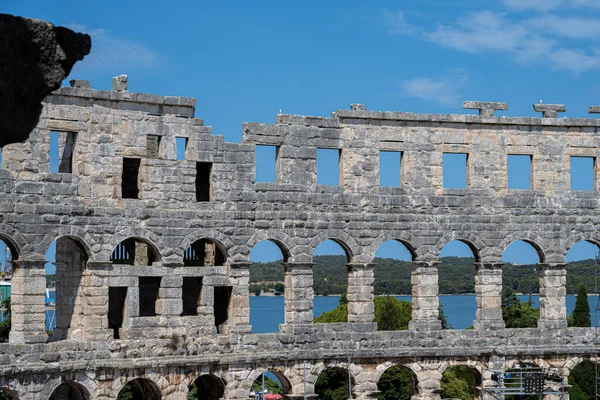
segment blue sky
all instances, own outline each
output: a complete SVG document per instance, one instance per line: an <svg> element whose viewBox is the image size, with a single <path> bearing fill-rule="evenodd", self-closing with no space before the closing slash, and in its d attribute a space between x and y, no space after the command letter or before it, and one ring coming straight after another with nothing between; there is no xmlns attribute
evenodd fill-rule
<svg viewBox="0 0 600 400"><path fill-rule="evenodd" d="M332 111L348 108L351 103L364 103L368 109L442 113L463 113L462 100L503 101L509 102L509 111L497 115L537 115L532 108L532 103L566 103L569 117L587 117L587 106L600 103L600 0L517 0L313 1L292 2L274 1L249 2L243 1L216 2L190 1L169 2L145 0L86 2L78 0L2 0L0 12L42 19L92 34L92 54L75 66L69 78L88 79L94 88L110 89L112 75L128 74L130 90L169 95L184 95L198 98L196 115L229 141L240 141L243 121L273 123L278 112L326 116Z"/></svg>

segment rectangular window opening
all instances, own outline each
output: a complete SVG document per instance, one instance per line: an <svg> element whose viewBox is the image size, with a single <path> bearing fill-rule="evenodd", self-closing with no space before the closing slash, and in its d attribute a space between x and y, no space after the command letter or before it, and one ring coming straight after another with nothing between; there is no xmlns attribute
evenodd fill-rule
<svg viewBox="0 0 600 400"><path fill-rule="evenodd" d="M508 154L508 189L530 190L533 187L532 182L532 155L524 154Z"/></svg>
<svg viewBox="0 0 600 400"><path fill-rule="evenodd" d="M340 183L341 149L335 149L317 148L317 185L323 185L338 186Z"/></svg>
<svg viewBox="0 0 600 400"><path fill-rule="evenodd" d="M176 137L176 142L177 160L184 160L186 159L185 155L187 150L188 138L184 137Z"/></svg>
<svg viewBox="0 0 600 400"><path fill-rule="evenodd" d="M156 300L157 302L160 287L161 277L139 277L139 317L154 316L156 315Z"/></svg>
<svg viewBox="0 0 600 400"><path fill-rule="evenodd" d="M76 140L76 133L72 132L64 132L50 131L50 147L49 151L50 165L50 173L72 173L73 169L73 156Z"/></svg>
<svg viewBox="0 0 600 400"><path fill-rule="evenodd" d="M401 187L401 165L402 153L394 151L380 151L380 186L385 187Z"/></svg>
<svg viewBox="0 0 600 400"><path fill-rule="evenodd" d="M231 302L232 286L215 286L214 289L214 313L215 325L217 329L217 333L222 333L223 329L222 325L226 324L228 320L229 312L230 300Z"/></svg>
<svg viewBox="0 0 600 400"><path fill-rule="evenodd" d="M443 153L442 167L443 171L443 188L451 188L466 189L468 184L468 153Z"/></svg>
<svg viewBox="0 0 600 400"><path fill-rule="evenodd" d="M123 166L121 187L122 189L122 198L137 199L139 198L139 193L138 180L140 164L141 160L138 158L123 158Z"/></svg>
<svg viewBox="0 0 600 400"><path fill-rule="evenodd" d="M159 153L161 140L161 136L155 135L147 135L147 158L150 159L155 159L159 158Z"/></svg>
<svg viewBox="0 0 600 400"><path fill-rule="evenodd" d="M198 315L198 307L200 303L201 294L202 288L202 277L183 277L182 295L183 305L183 310L182 315L187 316L191 316Z"/></svg>
<svg viewBox="0 0 600 400"><path fill-rule="evenodd" d="M277 182L278 158L278 146L268 145L256 145L255 148L256 171L255 182Z"/></svg>
<svg viewBox="0 0 600 400"><path fill-rule="evenodd" d="M570 156L570 190L592 191L596 190L595 157L577 156Z"/></svg>
<svg viewBox="0 0 600 400"><path fill-rule="evenodd" d="M109 302L108 319L109 329L113 329L113 336L116 340L120 338L120 329L122 328L125 311L125 307L127 294L127 287L109 287Z"/></svg>
<svg viewBox="0 0 600 400"><path fill-rule="evenodd" d="M212 163L200 162L196 162L196 179L195 183L196 189L196 201L201 202L206 202L211 201L211 183L212 167Z"/></svg>

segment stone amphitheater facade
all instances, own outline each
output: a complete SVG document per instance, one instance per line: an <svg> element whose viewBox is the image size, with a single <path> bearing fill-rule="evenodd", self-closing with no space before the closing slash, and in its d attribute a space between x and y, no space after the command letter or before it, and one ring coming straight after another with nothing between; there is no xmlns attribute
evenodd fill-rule
<svg viewBox="0 0 600 400"><path fill-rule="evenodd" d="M508 367L520 361L564 370L565 376L582 360L596 358L594 329L566 327L565 253L580 240L600 243L597 191L570 191L570 156L599 157L599 119L556 118L561 106L536 105L543 118L494 116L494 110L507 108L503 103L467 103L467 107L480 109L479 115L447 115L368 111L361 105L334 112L330 118L278 114L275 124L244 123L242 143L227 143L195 116L195 99L129 92L125 75L113 79L113 91L93 90L86 81L73 81L45 99L41 120L27 142L3 147L0 174L0 235L15 258L12 282L12 327L9 343L0 344L0 383L5 393L20 399L44 399L68 385L91 399L115 399L124 384L136 378L164 399L184 400L191 382L201 377L210 392L205 398L246 399L254 379L267 369L281 378L287 398L315 398L314 385L320 372L331 366L349 368L356 399L376 398L378 378L393 364L409 369L414 379L414 399L439 399L441 374L452 365L467 365L486 383L492 378L485 368ZM413 315L409 331L376 331L373 302L374 256L380 245L389 240L400 240L413 255L412 279ZM533 244L540 257L540 321L537 329L506 329L501 315L502 253L516 239ZM473 330L440 330L437 269L439 251L452 240L461 240L473 250L477 315ZM262 240L272 240L283 252L285 264L285 322L278 333L252 335L249 320L249 253ZM315 247L328 238L340 243L348 257L348 323L313 324L312 260ZM50 341L45 331L45 253L56 240L56 328ZM445 189L442 182L442 153L467 153L468 180L466 189ZM530 154L533 168L531 190L507 189L507 154ZM339 186L317 185L316 158L318 148L340 150ZM255 182L255 145L277 146L277 182ZM401 187L379 187L380 151L402 152ZM50 132L57 132L60 163L57 172L49 172ZM176 138L186 138L185 160L177 160Z"/></svg>

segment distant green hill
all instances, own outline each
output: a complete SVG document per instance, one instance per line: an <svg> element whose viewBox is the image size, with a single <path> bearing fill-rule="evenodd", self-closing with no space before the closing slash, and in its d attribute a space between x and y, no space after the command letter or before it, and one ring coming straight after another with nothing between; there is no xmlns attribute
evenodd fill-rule
<svg viewBox="0 0 600 400"><path fill-rule="evenodd" d="M375 258L375 295L390 294L411 294L411 263L387 258ZM472 258L445 257L440 260L439 268L439 280L440 294L465 294L474 292L474 267ZM342 256L314 256L314 289L316 295L332 295L346 292L347 285L346 258ZM537 273L536 265L516 265L506 264L503 269L503 282L505 287L510 287L516 292L529 294L539 292L539 278ZM589 292L593 292L594 272L594 260L586 260L567 264L567 294L576 294L580 283L586 284ZM250 282L256 288L256 283L260 281L260 286L267 287L267 282L283 282L284 272L281 262L253 263L250 272Z"/></svg>

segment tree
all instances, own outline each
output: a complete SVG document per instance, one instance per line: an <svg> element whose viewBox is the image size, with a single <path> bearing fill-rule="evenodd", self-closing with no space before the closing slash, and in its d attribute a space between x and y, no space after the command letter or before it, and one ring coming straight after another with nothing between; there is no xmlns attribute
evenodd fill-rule
<svg viewBox="0 0 600 400"><path fill-rule="evenodd" d="M596 366L593 362L586 360L576 366L571 372L568 379L568 384L574 386L568 390L569 396L571 400L590 400L595 398L596 380L595 370Z"/></svg>
<svg viewBox="0 0 600 400"><path fill-rule="evenodd" d="M413 393L413 385L414 387L412 376L407 369L396 365L389 368L383 373L377 384L377 388L382 393L378 395L378 400L410 400Z"/></svg>
<svg viewBox="0 0 600 400"><path fill-rule="evenodd" d="M531 300L522 303L516 296L514 292L511 288L505 288L502 293L502 315L507 328L533 328L537 327L537 322L539 318L539 309L532 306Z"/></svg>
<svg viewBox="0 0 600 400"><path fill-rule="evenodd" d="M391 296L381 296L374 299L374 317L378 330L404 330L408 329L408 323L412 317L412 303L399 300ZM340 305L333 310L322 314L314 319L314 323L323 323L348 322L348 306L346 296L340 296Z"/></svg>
<svg viewBox="0 0 600 400"><path fill-rule="evenodd" d="M439 320L441 321L442 329L453 329L453 327L449 322L447 319L447 317L444 312L443 307L441 303L439 303Z"/></svg>
<svg viewBox="0 0 600 400"><path fill-rule="evenodd" d="M265 375L265 389L267 389L269 393L280 394L282 393L282 388L280 384L276 380L269 377ZM257 391L262 392L262 374L254 382L251 388L251 391Z"/></svg>
<svg viewBox="0 0 600 400"><path fill-rule="evenodd" d="M586 287L584 284L581 284L578 290L575 307L572 313L571 318L568 319L569 323L569 326L578 327L591 327L591 322L590 311Z"/></svg>
<svg viewBox="0 0 600 400"><path fill-rule="evenodd" d="M318 396L319 399L326 400L346 400L349 398L348 371L345 369L337 367L333 367L325 370L320 374L315 384L315 392Z"/></svg>
<svg viewBox="0 0 600 400"><path fill-rule="evenodd" d="M474 388L475 386L475 379L473 375L466 366L453 366L444 372L441 382L441 386L444 390L442 394L442 398L454 398L464 400L473 400L475 396Z"/></svg>
<svg viewBox="0 0 600 400"><path fill-rule="evenodd" d="M7 311L7 318L0 322L0 341L8 341L11 328L11 298L9 297L1 302L0 303L0 308Z"/></svg>

